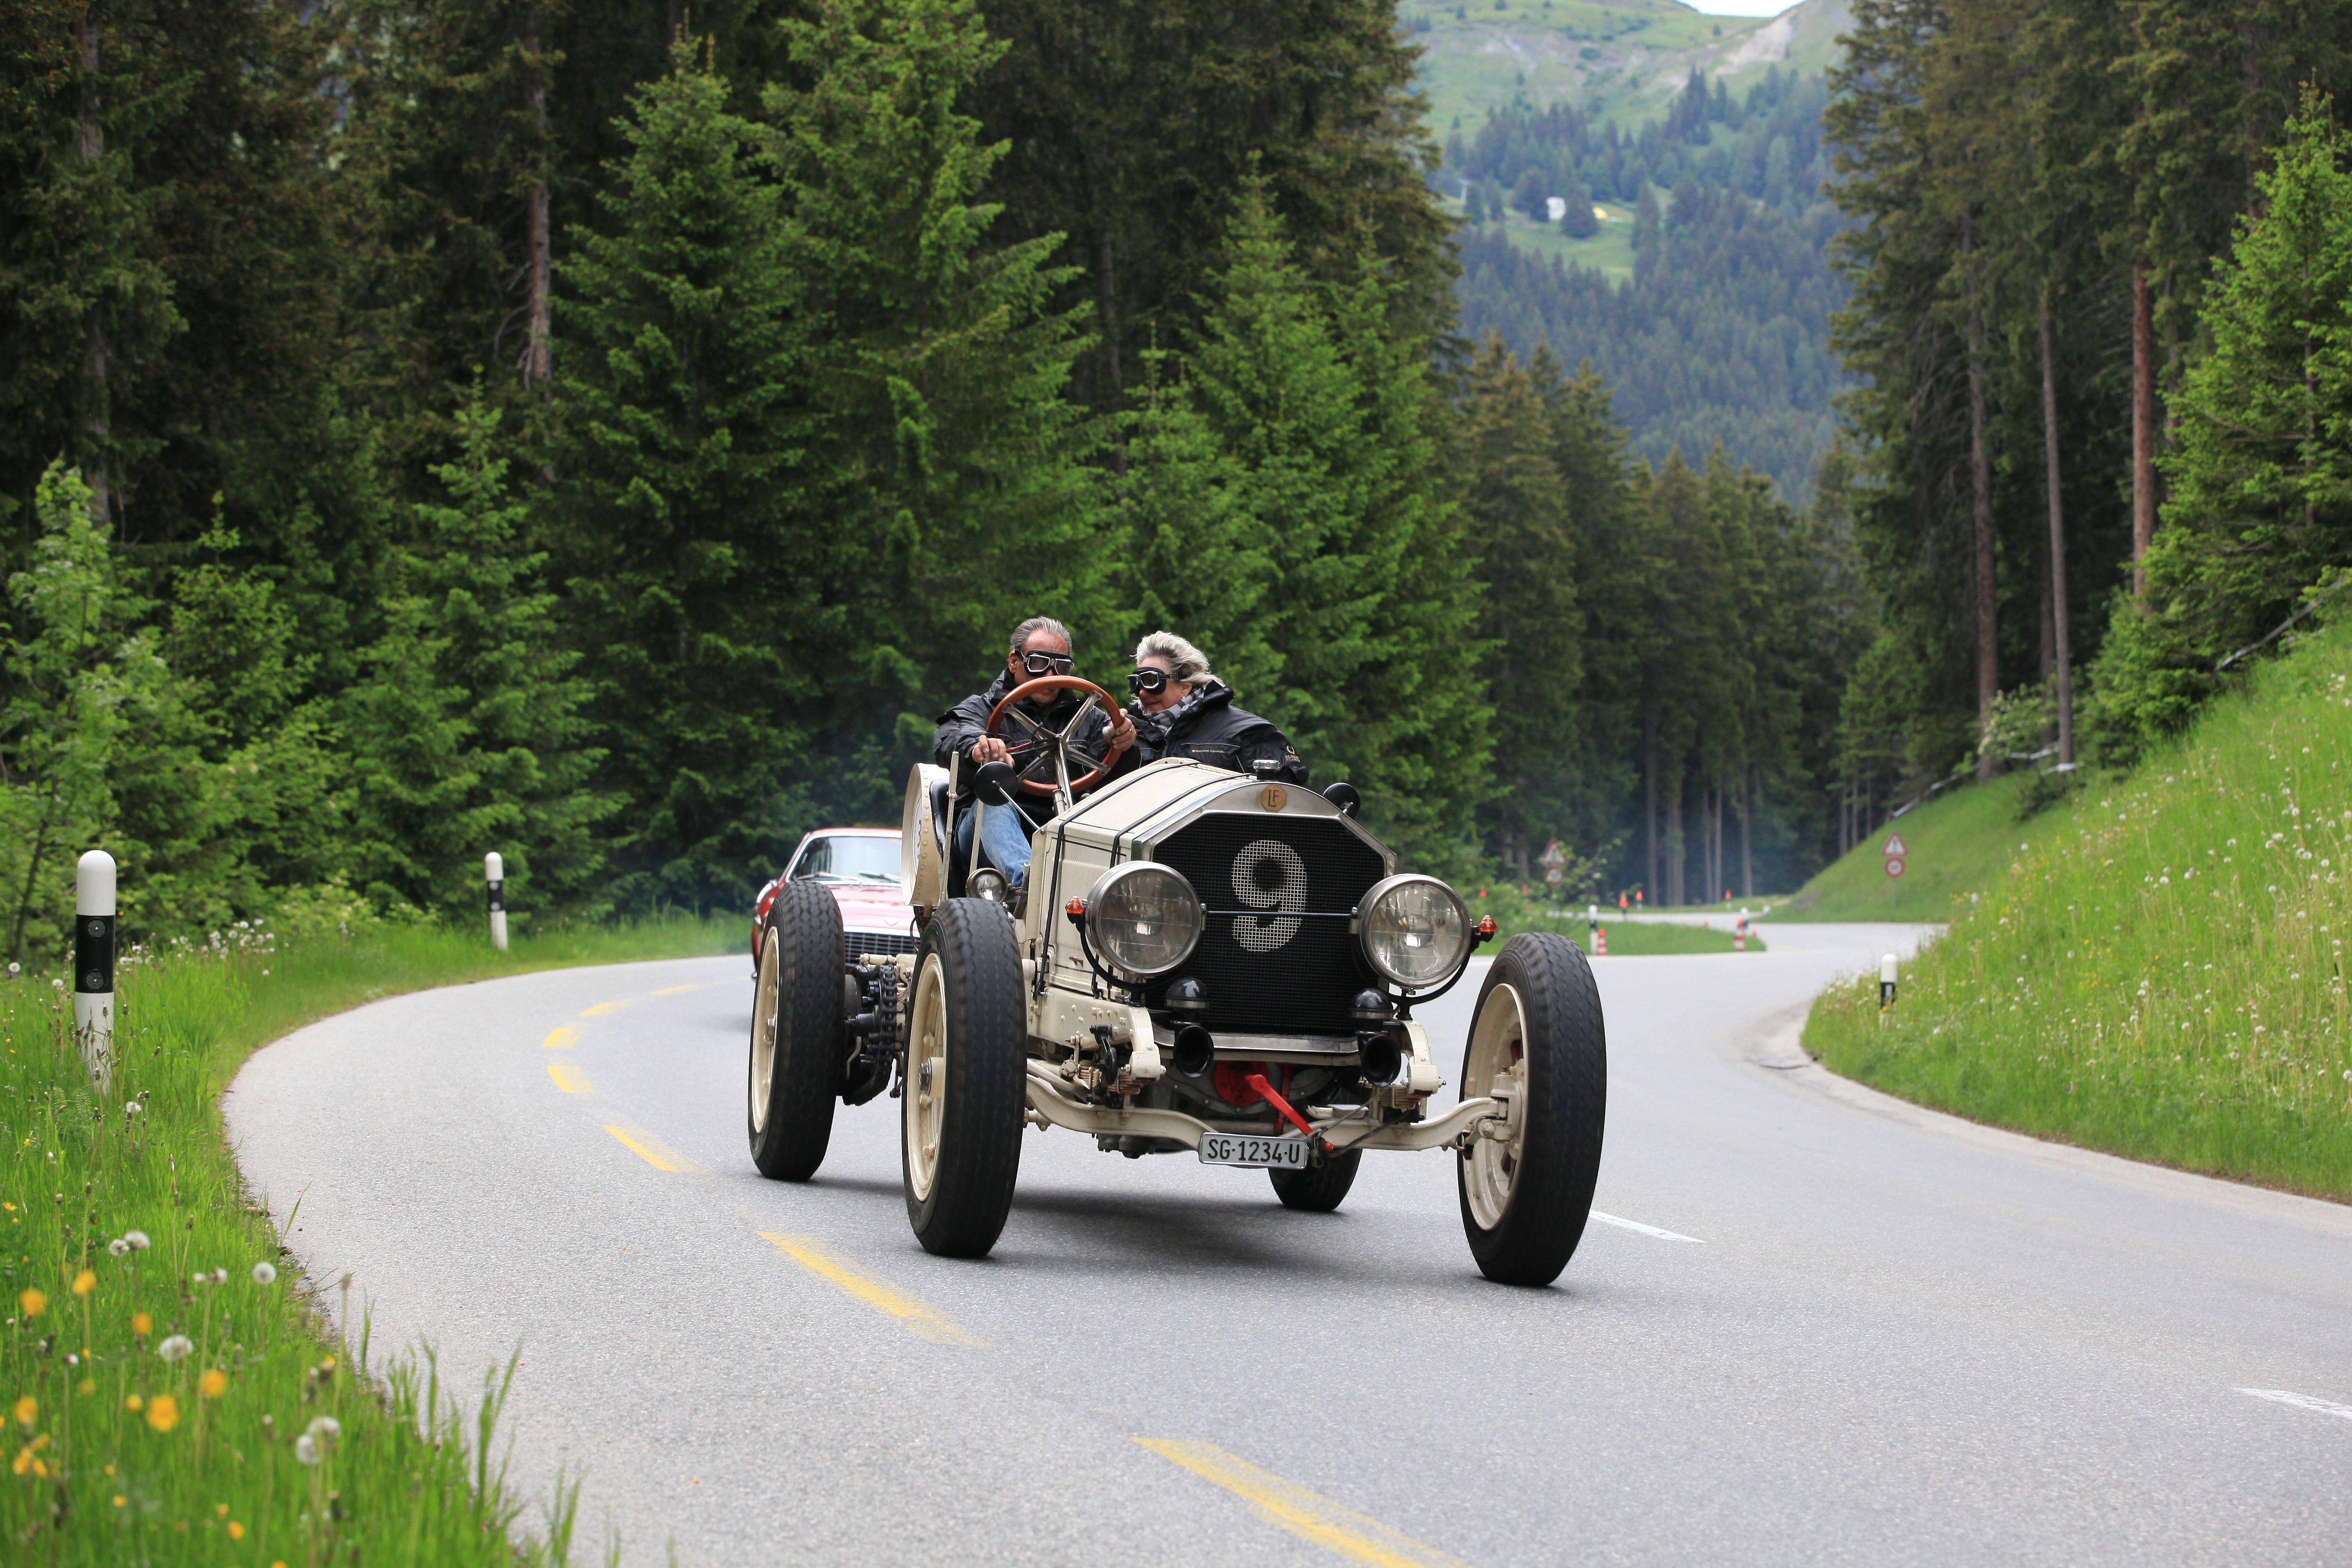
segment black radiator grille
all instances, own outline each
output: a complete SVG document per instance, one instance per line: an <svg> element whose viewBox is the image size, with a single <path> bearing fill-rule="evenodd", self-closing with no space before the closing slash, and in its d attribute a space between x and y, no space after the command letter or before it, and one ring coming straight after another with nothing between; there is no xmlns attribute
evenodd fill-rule
<svg viewBox="0 0 2352 1568"><path fill-rule="evenodd" d="M1345 916L1386 872L1382 857L1347 826L1334 818L1210 812L1159 844L1153 857L1186 877L1211 913L1195 954L1180 973L1201 981L1210 1005L1199 1020L1213 1033L1346 1035L1354 1031L1349 1003L1367 982ZM1171 975L1147 988L1147 1005L1160 1009ZM1304 912L1295 922L1282 920L1284 904ZM1236 865L1250 887L1235 889Z"/></svg>

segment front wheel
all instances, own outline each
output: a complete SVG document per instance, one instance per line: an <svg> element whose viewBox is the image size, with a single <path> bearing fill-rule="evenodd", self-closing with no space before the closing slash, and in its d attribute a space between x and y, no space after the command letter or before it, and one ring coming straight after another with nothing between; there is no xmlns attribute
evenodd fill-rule
<svg viewBox="0 0 2352 1568"><path fill-rule="evenodd" d="M1017 1173L1026 1099L1021 955L1012 924L1001 908L982 899L949 900L929 921L918 956L903 1095L902 1173L909 1221L922 1247L935 1255L978 1258L991 1251L1008 1217Z"/></svg>
<svg viewBox="0 0 2352 1568"><path fill-rule="evenodd" d="M747 1130L754 1164L769 1179L804 1181L814 1175L826 1153L845 1046L842 1010L843 935L839 909L831 894L815 882L788 882L770 906L761 939L749 1051Z"/></svg>
<svg viewBox="0 0 2352 1568"><path fill-rule="evenodd" d="M1559 1277L1579 1244L1591 1206L1601 1152L1607 1082L1605 1037L1597 988L1580 949L1556 932L1513 936L1493 963L1479 995L1465 1060L1461 1091L1465 1100L1489 1095L1511 1106L1503 1138L1488 1137L1484 1127L1457 1166L1460 1210L1470 1248L1483 1274L1497 1282L1540 1286Z"/></svg>
<svg viewBox="0 0 2352 1568"><path fill-rule="evenodd" d="M1362 1150L1352 1150L1325 1157L1321 1165L1300 1171L1269 1170L1269 1174L1276 1195L1285 1207L1303 1212L1328 1213L1337 1210L1351 1187L1362 1160Z"/></svg>

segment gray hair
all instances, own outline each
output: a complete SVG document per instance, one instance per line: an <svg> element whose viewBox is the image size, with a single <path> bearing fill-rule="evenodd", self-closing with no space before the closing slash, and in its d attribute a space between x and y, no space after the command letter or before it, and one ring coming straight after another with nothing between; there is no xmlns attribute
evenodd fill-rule
<svg viewBox="0 0 2352 1568"><path fill-rule="evenodd" d="M1148 634L1139 643L1135 651L1135 661L1139 667L1147 657L1157 657L1169 661L1171 679L1192 689L1214 679L1207 656L1194 645L1181 636L1162 630Z"/></svg>
<svg viewBox="0 0 2352 1568"><path fill-rule="evenodd" d="M1045 631L1061 639L1066 647L1074 650L1075 645L1066 626L1051 616L1037 616L1025 619L1013 629L1007 656L1016 658L1024 651L1026 643L1032 635L1039 631Z"/></svg>

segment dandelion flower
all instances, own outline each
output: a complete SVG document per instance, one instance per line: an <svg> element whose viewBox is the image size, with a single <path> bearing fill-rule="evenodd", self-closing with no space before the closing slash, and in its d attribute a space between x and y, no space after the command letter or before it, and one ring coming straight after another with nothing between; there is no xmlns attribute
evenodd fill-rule
<svg viewBox="0 0 2352 1568"><path fill-rule="evenodd" d="M152 1318L149 1313L142 1311L132 1314L131 1328L135 1336L143 1338L152 1331Z"/></svg>
<svg viewBox="0 0 2352 1568"><path fill-rule="evenodd" d="M229 1511L229 1506L225 1503L215 1504L215 1518L226 1519Z"/></svg>
<svg viewBox="0 0 2352 1568"><path fill-rule="evenodd" d="M306 1429L306 1435L324 1439L331 1445L340 1436L341 1430L339 1421L331 1415L321 1415L313 1419Z"/></svg>
<svg viewBox="0 0 2352 1568"><path fill-rule="evenodd" d="M202 1394L208 1398L216 1398L226 1390L228 1381L225 1372L217 1368L205 1370L199 1381L199 1388Z"/></svg>
<svg viewBox="0 0 2352 1568"><path fill-rule="evenodd" d="M126 1102L125 1109L126 1115L135 1116L142 1112L143 1106L136 1100Z"/></svg>
<svg viewBox="0 0 2352 1568"><path fill-rule="evenodd" d="M152 1244L145 1232L137 1229L133 1229L125 1233L123 1238L133 1250L146 1250Z"/></svg>
<svg viewBox="0 0 2352 1568"><path fill-rule="evenodd" d="M175 1397L164 1393L156 1396L150 1402L146 1413L146 1419L149 1426L159 1433L169 1433L176 1425L179 1418L179 1412Z"/></svg>
<svg viewBox="0 0 2352 1568"><path fill-rule="evenodd" d="M71 1289L77 1297L88 1296L95 1288L97 1281L95 1272L86 1268L78 1272L73 1280Z"/></svg>
<svg viewBox="0 0 2352 1568"><path fill-rule="evenodd" d="M320 1463L320 1456L319 1447L311 1436L306 1434L296 1438L294 1450L297 1460L305 1466L315 1466Z"/></svg>
<svg viewBox="0 0 2352 1568"><path fill-rule="evenodd" d="M216 1286L226 1285L229 1277L227 1270L224 1268L216 1268L211 1272L210 1282Z"/></svg>
<svg viewBox="0 0 2352 1568"><path fill-rule="evenodd" d="M164 1339L158 1347L157 1353L165 1363L177 1363L192 1353L194 1347L189 1338L183 1334L173 1334Z"/></svg>
<svg viewBox="0 0 2352 1568"><path fill-rule="evenodd" d="M47 1300L44 1292L36 1288L27 1288L21 1292L19 1299L21 1311L26 1318L37 1318L45 1312Z"/></svg>
<svg viewBox="0 0 2352 1568"><path fill-rule="evenodd" d="M266 1260L256 1263L251 1271L251 1277L257 1284L267 1286L273 1283L277 1276L275 1266Z"/></svg>
<svg viewBox="0 0 2352 1568"><path fill-rule="evenodd" d="M13 1412L18 1424L29 1428L37 1422L38 1412L38 1404L34 1396L28 1394L20 1397L14 1405Z"/></svg>
<svg viewBox="0 0 2352 1568"><path fill-rule="evenodd" d="M124 1408L129 1412L137 1413L144 1407L144 1399L139 1394L134 1393L127 1396L124 1402Z"/></svg>
<svg viewBox="0 0 2352 1568"><path fill-rule="evenodd" d="M110 1255L118 1258L124 1257L131 1250L128 1243L120 1237L109 1242L108 1250Z"/></svg>
<svg viewBox="0 0 2352 1568"><path fill-rule="evenodd" d="M118 1508L126 1506L126 1498L121 1494L114 1494L111 1500L112 1505Z"/></svg>
<svg viewBox="0 0 2352 1568"><path fill-rule="evenodd" d="M246 1532L243 1525L239 1521L231 1521L227 1526L227 1533L232 1541L241 1540Z"/></svg>

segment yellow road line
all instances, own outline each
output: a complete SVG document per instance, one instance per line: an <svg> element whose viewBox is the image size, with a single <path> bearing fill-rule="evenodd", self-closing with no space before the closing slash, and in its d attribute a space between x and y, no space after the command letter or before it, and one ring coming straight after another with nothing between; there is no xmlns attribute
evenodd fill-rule
<svg viewBox="0 0 2352 1568"><path fill-rule="evenodd" d="M761 1231L758 1234L804 1268L868 1305L900 1320L915 1336L935 1343L976 1346L984 1343L945 1318L935 1308L853 1271L825 1253L813 1238Z"/></svg>
<svg viewBox="0 0 2352 1568"><path fill-rule="evenodd" d="M548 1048L562 1048L574 1046L580 1036L580 1029L571 1026L562 1026L551 1031L542 1041L542 1047Z"/></svg>
<svg viewBox="0 0 2352 1568"><path fill-rule="evenodd" d="M1461 1561L1422 1544L1207 1443L1135 1438L1139 1445L1247 1500L1269 1521L1352 1561L1384 1568L1468 1568Z"/></svg>
<svg viewBox="0 0 2352 1568"><path fill-rule="evenodd" d="M592 1094L595 1092L592 1083L579 1068L564 1062L555 1062L549 1065L548 1070L556 1086L562 1091L571 1094Z"/></svg>
<svg viewBox="0 0 2352 1568"><path fill-rule="evenodd" d="M630 1005L634 999L599 1004L583 1010L582 1016L597 1016L615 1012Z"/></svg>
<svg viewBox="0 0 2352 1568"><path fill-rule="evenodd" d="M677 994L705 988L701 983L692 984L685 984L656 990L649 994L657 996Z"/></svg>
<svg viewBox="0 0 2352 1568"><path fill-rule="evenodd" d="M622 1144L658 1170L667 1172L695 1173L697 1168L649 1132L642 1129L608 1125L604 1129Z"/></svg>

